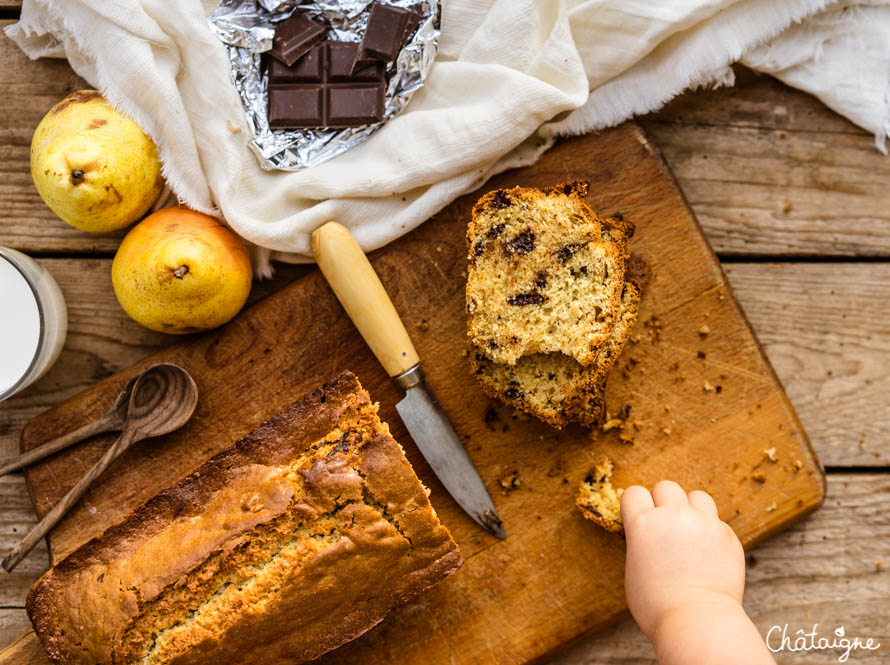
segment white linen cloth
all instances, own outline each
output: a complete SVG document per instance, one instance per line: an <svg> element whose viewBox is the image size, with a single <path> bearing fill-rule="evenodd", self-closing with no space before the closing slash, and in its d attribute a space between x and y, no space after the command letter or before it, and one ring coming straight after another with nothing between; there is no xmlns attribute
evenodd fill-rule
<svg viewBox="0 0 890 665"><path fill-rule="evenodd" d="M167 182L180 201L195 209L222 216L236 232L259 248L257 271L268 274L268 257L294 261L311 260L310 232L332 218L348 226L367 252L409 231L463 193L506 168L533 163L557 135L583 134L656 109L688 87L732 84L731 64L739 60L819 97L832 108L873 133L881 150L890 125L890 0L444 0L439 53L424 86L403 112L365 143L317 167L297 172L264 172L247 146L250 138L223 46L209 30L206 17L216 6L215 0L24 0L21 19L5 31L31 57L67 57L74 70L144 128L158 145Z"/></svg>

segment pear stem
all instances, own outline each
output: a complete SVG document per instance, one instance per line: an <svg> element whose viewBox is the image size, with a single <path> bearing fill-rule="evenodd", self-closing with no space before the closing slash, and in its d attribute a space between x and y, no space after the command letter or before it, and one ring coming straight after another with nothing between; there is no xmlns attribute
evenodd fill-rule
<svg viewBox="0 0 890 665"><path fill-rule="evenodd" d="M181 265L173 271L175 277L181 280L189 271L189 267L186 265Z"/></svg>
<svg viewBox="0 0 890 665"><path fill-rule="evenodd" d="M72 170L70 175L72 184L77 185L81 184L84 180L84 170L82 169L76 168Z"/></svg>

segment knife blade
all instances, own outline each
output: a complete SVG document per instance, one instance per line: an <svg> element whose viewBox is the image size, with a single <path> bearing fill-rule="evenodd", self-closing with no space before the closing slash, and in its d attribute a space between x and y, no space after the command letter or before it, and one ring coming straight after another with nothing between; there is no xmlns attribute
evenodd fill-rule
<svg viewBox="0 0 890 665"><path fill-rule="evenodd" d="M386 371L407 393L396 407L415 443L445 488L466 513L484 529L501 540L506 538L505 530L482 480L447 417L438 405L423 380L419 357L401 320L377 275L361 248L346 228L335 222L329 222L312 232L312 250L318 265L344 309Z"/></svg>
<svg viewBox="0 0 890 665"><path fill-rule="evenodd" d="M398 384L407 389L405 398L396 404L396 408L409 432L426 460L445 488L469 516L487 531L502 540L506 540L506 533L492 501L478 473L451 424L423 380L420 364L395 378Z"/></svg>

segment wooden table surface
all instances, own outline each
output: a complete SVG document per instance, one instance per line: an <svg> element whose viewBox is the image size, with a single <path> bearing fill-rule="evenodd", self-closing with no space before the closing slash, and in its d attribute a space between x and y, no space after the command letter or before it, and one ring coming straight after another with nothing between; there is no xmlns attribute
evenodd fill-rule
<svg viewBox="0 0 890 665"><path fill-rule="evenodd" d="M829 635L842 624L848 636L872 637L884 645L879 651L854 651L850 663L885 663L890 652L890 374L890 161L875 149L873 138L807 95L739 67L735 88L689 93L641 121L666 158L722 262L733 287L828 472L828 495L823 508L798 526L749 552L746 607L762 632L787 623L791 631L820 624L820 634ZM0 406L0 456L16 454L21 426L37 414L175 339L146 330L129 320L117 304L110 285L110 263L122 233L89 236L63 224L42 202L31 183L28 162L31 133L51 105L73 90L86 86L63 61L29 61L6 37L0 38L0 118L0 244L27 252L41 262L58 280L69 306L69 335L60 360L42 380ZM552 660L550 665L655 664L651 647L629 618L613 628L587 639ZM9 643L29 626L23 607L28 587L47 568L47 551L41 544L13 574L0 576L0 647ZM36 521L20 473L0 478L0 550L10 549ZM280 266L276 279L255 284L251 298L258 299L303 274L305 267ZM776 654L778 663L835 663L837 651ZM0 2L0 28L14 18L14 2Z"/></svg>

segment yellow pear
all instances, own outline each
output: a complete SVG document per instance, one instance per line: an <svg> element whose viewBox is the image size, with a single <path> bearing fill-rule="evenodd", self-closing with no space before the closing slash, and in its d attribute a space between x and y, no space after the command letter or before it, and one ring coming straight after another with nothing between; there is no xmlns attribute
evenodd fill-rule
<svg viewBox="0 0 890 665"><path fill-rule="evenodd" d="M101 94L94 90L80 90L72 93L54 106L40 122L32 139L30 159L32 177L39 194L53 212L70 225L88 232L104 232L125 228L143 216L157 198L163 185L156 146L135 122L111 108Z"/></svg>
<svg viewBox="0 0 890 665"><path fill-rule="evenodd" d="M213 217L179 206L160 210L150 215L130 230L119 247L112 265L112 284L119 303L130 317L147 328L165 333L180 334L191 333L214 328L228 321L240 311L249 295L252 279L250 259L241 239Z"/></svg>

